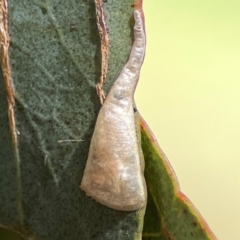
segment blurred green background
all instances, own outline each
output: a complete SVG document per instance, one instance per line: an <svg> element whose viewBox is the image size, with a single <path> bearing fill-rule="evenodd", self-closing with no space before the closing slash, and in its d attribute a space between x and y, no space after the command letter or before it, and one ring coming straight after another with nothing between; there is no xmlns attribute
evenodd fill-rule
<svg viewBox="0 0 240 240"><path fill-rule="evenodd" d="M147 51L135 97L138 108L157 138L160 145L169 159L178 177L182 191L188 196L204 217L219 240L240 240L240 120L240 1L232 0L200 0L183 1L175 0L145 0L144 4L147 38Z"/></svg>

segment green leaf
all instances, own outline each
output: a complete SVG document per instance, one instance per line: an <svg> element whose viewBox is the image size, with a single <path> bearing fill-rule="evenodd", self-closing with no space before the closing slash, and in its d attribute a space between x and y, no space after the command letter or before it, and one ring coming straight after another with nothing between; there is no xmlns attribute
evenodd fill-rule
<svg viewBox="0 0 240 240"><path fill-rule="evenodd" d="M10 38L9 59L11 67L11 74L14 87L14 95L8 91L6 76L7 69L3 62L5 55L1 54L0 95L0 209L0 225L6 228L13 229L26 238L50 240L65 239L110 239L141 239L143 219L143 210L135 212L121 212L112 210L99 204L85 195L79 188L88 153L89 145L100 104L94 85L99 81L101 63L99 34L96 23L94 0L8 0L8 22ZM105 2L110 41L110 50L109 69L107 81L105 87L106 93L117 77L128 58L131 47L133 20L131 4L134 0L122 0ZM9 101L11 98L15 99L15 106ZM8 117L10 111L12 118ZM18 137L13 137L16 132Z"/></svg>
<svg viewBox="0 0 240 240"><path fill-rule="evenodd" d="M167 158L159 146L153 135L142 118L139 117L141 127L142 141L142 146L145 162L145 175L148 191L148 202L144 222L143 239L150 240L212 240L216 238L200 214L195 208L188 198L181 192L174 172Z"/></svg>

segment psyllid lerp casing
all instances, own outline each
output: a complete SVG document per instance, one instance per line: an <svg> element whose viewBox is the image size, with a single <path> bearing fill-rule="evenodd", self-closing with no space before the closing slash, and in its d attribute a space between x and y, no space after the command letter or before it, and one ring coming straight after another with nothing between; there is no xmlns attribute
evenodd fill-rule
<svg viewBox="0 0 240 240"><path fill-rule="evenodd" d="M137 210L146 205L146 185L143 173L144 168L139 151L139 142L137 138L134 113L134 101L133 97L140 73L140 70L144 59L146 40L143 21L142 14L139 10L134 10L134 18L135 22L134 29L134 40L131 52L128 61L110 90L99 112L91 142L87 161L82 181L80 187L86 194L100 203L110 208L123 211L130 211Z"/></svg>

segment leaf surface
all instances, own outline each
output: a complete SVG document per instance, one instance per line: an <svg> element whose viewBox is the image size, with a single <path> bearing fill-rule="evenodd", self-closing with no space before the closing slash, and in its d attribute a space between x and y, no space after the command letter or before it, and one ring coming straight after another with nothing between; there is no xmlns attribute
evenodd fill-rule
<svg viewBox="0 0 240 240"><path fill-rule="evenodd" d="M190 201L181 191L174 172L167 158L162 150L159 146L154 136L141 116L139 115L139 121L141 126L142 146L145 162L145 175L148 191L148 202L144 221L143 238L145 240L214 240L216 238L201 215Z"/></svg>
<svg viewBox="0 0 240 240"><path fill-rule="evenodd" d="M14 229L21 233L25 238L50 240L65 239L110 239L141 239L143 215L143 210L135 212L121 212L112 210L99 204L85 195L79 188L88 153L89 145L100 104L95 87L100 77L101 67L100 40L96 22L95 4L93 0L32 0L8 0L8 22L10 39L9 58L14 94L7 92L5 73L8 69L2 63L2 70L0 74L0 133L0 225L4 227ZM109 32L110 47L109 52L109 67L105 89L106 93L117 77L128 58L132 44L133 10L131 6L133 0L122 0L120 1L107 1L104 5ZM10 107L13 107L13 123L8 117ZM10 105L8 100L12 97L15 101L15 105ZM13 128L17 134L13 141Z"/></svg>

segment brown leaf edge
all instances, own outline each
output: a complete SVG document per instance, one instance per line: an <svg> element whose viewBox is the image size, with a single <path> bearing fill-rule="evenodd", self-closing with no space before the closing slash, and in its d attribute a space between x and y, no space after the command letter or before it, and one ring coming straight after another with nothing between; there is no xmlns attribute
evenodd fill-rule
<svg viewBox="0 0 240 240"><path fill-rule="evenodd" d="M179 184L175 173L169 161L164 153L158 144L156 139L149 127L139 113L138 115L138 119L140 126L141 130L142 140L143 154L144 152L144 145L143 136L145 139L150 146L149 146L154 153L158 155L160 160L164 166L168 176L172 185L171 187L174 195L175 201L180 203L180 205L184 207L183 213L190 215L191 219L195 219L189 227L189 228L193 227L193 228L197 226L197 229L203 232L205 239L213 240L217 240L216 236L215 236L204 219L196 208L186 195L181 192ZM160 238L153 237L153 239L161 239L176 240L179 238L170 230L165 222L166 217L168 213L164 212L165 216L162 216L162 211L166 211L161 208L161 198L164 198L164 196L159 196L156 192L156 188L149 180L145 173L145 175L148 191L148 193L153 201L154 205L158 212L158 216L159 236ZM145 169L149 168L148 167L149 161L151 161L151 158L147 159L144 155L145 161ZM158 175L162 173L155 171L150 174L154 174L157 179L162 178ZM149 239L145 233L143 233L143 239Z"/></svg>

